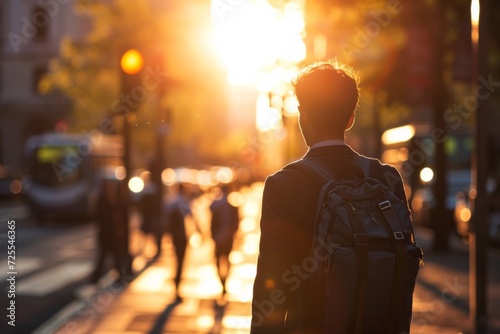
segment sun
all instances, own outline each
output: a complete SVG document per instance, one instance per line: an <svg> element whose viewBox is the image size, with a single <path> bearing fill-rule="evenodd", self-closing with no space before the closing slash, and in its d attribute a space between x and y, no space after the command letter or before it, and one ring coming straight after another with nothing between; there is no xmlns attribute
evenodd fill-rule
<svg viewBox="0 0 500 334"><path fill-rule="evenodd" d="M224 16L218 21L215 34L216 48L226 68L228 83L235 85L241 85L255 83L261 75L277 65L286 66L293 66L306 58L306 48L303 40L305 27L304 16L304 0L289 1L281 8L272 7L267 0L249 0L238 2L240 5L224 12Z"/></svg>

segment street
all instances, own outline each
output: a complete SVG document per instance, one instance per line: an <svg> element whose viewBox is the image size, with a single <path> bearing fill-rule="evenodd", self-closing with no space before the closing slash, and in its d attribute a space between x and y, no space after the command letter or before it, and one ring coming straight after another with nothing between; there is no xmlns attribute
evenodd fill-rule
<svg viewBox="0 0 500 334"><path fill-rule="evenodd" d="M2 321L0 329L3 333L10 332L24 333L32 331L53 315L60 309L72 301L78 288L85 283L88 276L92 269L94 253L94 229L90 223L71 224L59 223L61 224L39 227L30 218L26 219L16 220L15 247L15 297L9 300L15 300L16 309L15 316L15 327L8 325L6 321ZM2 230L2 249L1 258L4 265L0 274L2 291L7 291L7 268L6 233ZM6 309L8 300L2 296L2 309Z"/></svg>

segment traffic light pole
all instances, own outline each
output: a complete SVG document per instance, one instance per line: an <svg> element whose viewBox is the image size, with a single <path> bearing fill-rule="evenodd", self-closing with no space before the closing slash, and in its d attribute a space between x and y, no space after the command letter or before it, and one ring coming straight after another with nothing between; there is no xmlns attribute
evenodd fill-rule
<svg viewBox="0 0 500 334"><path fill-rule="evenodd" d="M126 172L125 183L125 189L126 203L125 214L127 218L124 234L126 246L126 263L125 274L130 275L132 274L132 257L128 250L130 236L129 221L130 213L128 209L131 201L128 189L128 184L130 180L132 168L131 157L131 131L129 121L130 113L133 113L137 107L132 108L129 105L123 113L123 119L122 130L124 145L124 150L123 161ZM123 54L120 60L121 72L122 76L121 81L121 94L129 97L136 84L144 64L144 59L141 53L135 49L128 49Z"/></svg>
<svg viewBox="0 0 500 334"><path fill-rule="evenodd" d="M131 150L130 129L129 118L127 113L124 113L123 118L123 122L122 133L123 137L124 147L123 161L126 172L126 175L125 180L128 186L131 176Z"/></svg>
<svg viewBox="0 0 500 334"><path fill-rule="evenodd" d="M121 90L122 96L130 97L135 87L139 86L140 74L144 66L144 57L141 52L135 49L125 50L120 60L121 72L122 76L121 81ZM123 113L123 132L125 152L124 153L124 166L126 169L126 181L129 182L131 175L131 150L130 146L131 142L130 137L130 128L129 119L130 113L134 113L138 107L138 103L135 105L127 105L126 109Z"/></svg>

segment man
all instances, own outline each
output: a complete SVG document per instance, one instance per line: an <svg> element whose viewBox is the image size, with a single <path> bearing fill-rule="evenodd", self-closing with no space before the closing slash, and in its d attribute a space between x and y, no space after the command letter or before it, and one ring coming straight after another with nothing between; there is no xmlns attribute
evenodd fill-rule
<svg viewBox="0 0 500 334"><path fill-rule="evenodd" d="M252 333L317 333L322 332L324 321L324 293L321 287L310 280L310 262L316 210L321 185L305 172L289 166L266 178L262 207L260 251L255 282L252 309ZM318 162L335 175L350 179L362 171L355 162L359 155L344 142L344 133L353 126L359 96L358 79L351 69L339 63L331 61L317 63L304 68L292 82L295 94L298 100L300 116L299 123L303 137L309 149L305 156ZM371 159L370 177L378 179L389 188L402 200L406 201L402 180L396 169L387 165L383 165L377 160Z"/></svg>

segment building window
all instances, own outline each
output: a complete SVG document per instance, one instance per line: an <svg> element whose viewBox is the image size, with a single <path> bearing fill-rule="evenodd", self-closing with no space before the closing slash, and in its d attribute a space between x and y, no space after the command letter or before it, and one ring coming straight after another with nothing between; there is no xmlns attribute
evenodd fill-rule
<svg viewBox="0 0 500 334"><path fill-rule="evenodd" d="M49 31L50 16L41 6L37 5L33 10L32 21L31 21L36 28L37 29L35 34L34 39L38 41L46 41L48 37Z"/></svg>
<svg viewBox="0 0 500 334"><path fill-rule="evenodd" d="M38 86L43 77L48 71L48 70L47 66L36 66L33 71L33 84L32 88L34 93L38 94L39 92Z"/></svg>

